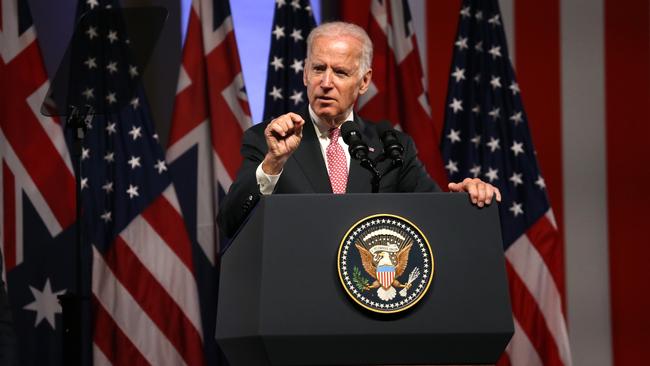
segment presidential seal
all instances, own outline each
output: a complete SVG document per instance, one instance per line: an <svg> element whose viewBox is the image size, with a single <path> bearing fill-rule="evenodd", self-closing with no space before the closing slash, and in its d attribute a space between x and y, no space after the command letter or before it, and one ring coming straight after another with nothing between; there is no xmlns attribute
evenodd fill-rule
<svg viewBox="0 0 650 366"><path fill-rule="evenodd" d="M347 293L356 303L369 310L380 313L396 313L408 309L421 300L429 288L434 271L433 255L427 239L415 225L404 218L388 214L380 214L364 218L351 227L342 240L339 249L337 262L339 277Z"/></svg>

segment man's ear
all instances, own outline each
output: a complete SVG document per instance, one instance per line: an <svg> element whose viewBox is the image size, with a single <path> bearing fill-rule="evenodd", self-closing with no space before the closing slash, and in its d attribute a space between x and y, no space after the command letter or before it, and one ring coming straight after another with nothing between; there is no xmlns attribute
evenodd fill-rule
<svg viewBox="0 0 650 366"><path fill-rule="evenodd" d="M303 82L304 86L307 86L308 82L308 76L307 74L309 66L309 60L307 57L304 62L303 75Z"/></svg>
<svg viewBox="0 0 650 366"><path fill-rule="evenodd" d="M359 91L359 95L363 95L368 90L372 77L372 69L370 69L362 76Z"/></svg>

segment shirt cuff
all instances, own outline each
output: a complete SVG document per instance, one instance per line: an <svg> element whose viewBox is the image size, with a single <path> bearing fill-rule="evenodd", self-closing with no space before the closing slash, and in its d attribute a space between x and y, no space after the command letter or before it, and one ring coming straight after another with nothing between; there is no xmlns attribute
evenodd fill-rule
<svg viewBox="0 0 650 366"><path fill-rule="evenodd" d="M268 195L272 194L279 178L283 171L276 175L270 175L265 173L262 168L262 163L256 168L256 178L260 191L261 195Z"/></svg>

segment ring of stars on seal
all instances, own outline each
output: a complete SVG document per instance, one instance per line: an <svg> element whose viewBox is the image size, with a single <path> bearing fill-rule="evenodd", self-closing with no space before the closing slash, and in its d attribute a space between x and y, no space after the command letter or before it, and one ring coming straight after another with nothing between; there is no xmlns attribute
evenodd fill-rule
<svg viewBox="0 0 650 366"><path fill-rule="evenodd" d="M379 313L397 313L412 307L424 297L428 290L434 274L434 259L428 240L417 226L405 218L390 214L378 214L366 217L358 221L347 231L340 244L337 261L337 267L340 280L347 294L358 304L368 310Z"/></svg>

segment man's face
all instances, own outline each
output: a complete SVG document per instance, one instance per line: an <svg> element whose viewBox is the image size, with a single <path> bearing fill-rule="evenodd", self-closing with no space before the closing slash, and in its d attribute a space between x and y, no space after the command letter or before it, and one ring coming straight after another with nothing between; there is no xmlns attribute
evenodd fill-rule
<svg viewBox="0 0 650 366"><path fill-rule="evenodd" d="M303 79L306 86L309 102L316 115L333 127L339 125L347 115L354 104L358 96L367 91L371 77L371 69L360 77L359 73L362 43L354 37L346 36L321 36L314 39L305 69Z"/></svg>

